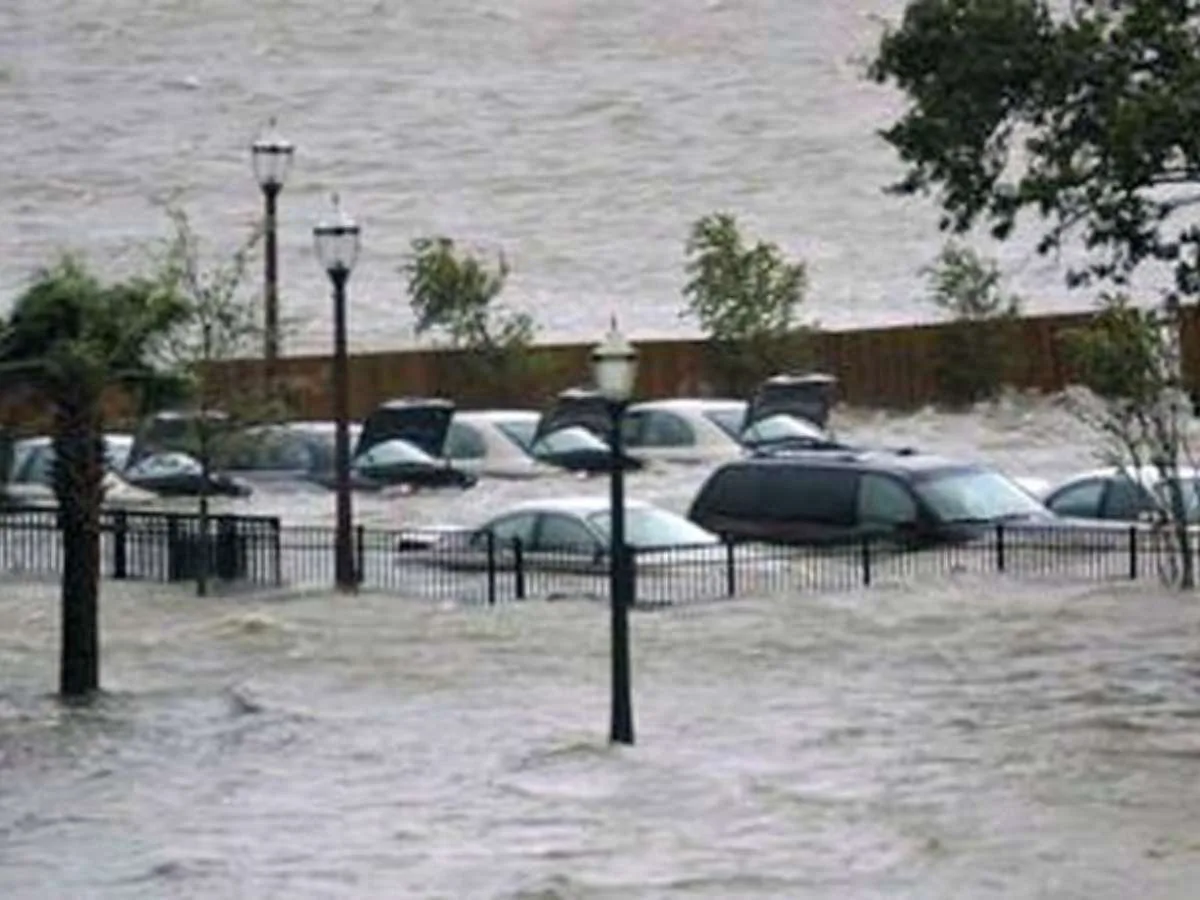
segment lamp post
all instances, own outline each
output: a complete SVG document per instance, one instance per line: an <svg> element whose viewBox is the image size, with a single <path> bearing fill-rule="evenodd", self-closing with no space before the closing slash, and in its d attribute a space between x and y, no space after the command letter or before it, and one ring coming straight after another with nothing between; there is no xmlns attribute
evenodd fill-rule
<svg viewBox="0 0 1200 900"><path fill-rule="evenodd" d="M273 390L275 385L276 363L279 353L278 278L277 231L276 211L278 195L282 188L292 162L295 147L276 132L275 119L271 119L265 132L252 144L251 153L254 173L263 193L265 206L264 221L264 354L267 388Z"/></svg>
<svg viewBox="0 0 1200 900"><path fill-rule="evenodd" d="M334 318L333 399L335 426L336 527L335 542L335 581L340 591L354 591L358 584L353 543L350 470L348 372L346 340L346 283L359 253L360 241L360 227L340 209L338 197L334 194L332 215L314 228L314 241L317 255L333 284Z"/></svg>
<svg viewBox="0 0 1200 900"><path fill-rule="evenodd" d="M632 745L634 740L631 688L628 613L634 597L633 570L625 536L624 465L622 419L633 391L637 364L637 352L620 332L614 316L609 332L592 353L593 376L597 392L608 402L610 426L610 554L611 660L611 703L610 742Z"/></svg>

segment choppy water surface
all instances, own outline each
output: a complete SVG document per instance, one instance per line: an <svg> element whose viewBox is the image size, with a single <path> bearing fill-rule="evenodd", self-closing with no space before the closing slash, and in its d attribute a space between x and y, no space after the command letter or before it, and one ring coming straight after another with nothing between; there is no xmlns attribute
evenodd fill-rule
<svg viewBox="0 0 1200 900"><path fill-rule="evenodd" d="M205 601L165 589L105 592L106 699L93 710L64 711L43 696L54 682L53 589L8 587L0 607L0 895L15 900L53 896L113 898L225 896L482 898L913 897L1191 898L1200 875L1200 609L1193 598L1080 589L1018 590L998 581L722 604L634 616L638 746L615 751L607 746L607 631L604 607L582 602L517 605L492 611L441 608L379 596Z"/></svg>
<svg viewBox="0 0 1200 900"><path fill-rule="evenodd" d="M829 327L928 318L918 270L935 256L940 241L931 204L885 197L881 192L901 171L892 153L875 135L901 107L898 96L864 81L862 59L875 46L881 18L896 19L901 0L418 0L260 0L5 0L0 10L0 214L6 225L6 252L0 260L0 298L8 296L63 247L84 251L105 271L129 270L167 229L157 202L177 191L210 244L230 250L259 213L261 198L249 170L248 147L262 122L274 115L299 149L294 174L281 199L281 274L284 311L296 329L285 345L293 352L328 349L329 317L325 279L311 255L311 228L336 188L364 227L364 255L351 281L353 347L392 347L409 338L411 321L398 268L411 238L438 231L485 250L504 248L514 268L508 300L533 312L551 336L591 339L615 311L637 336L680 332L683 244L691 221L718 208L738 213L747 228L811 263L812 314ZM1006 269L1037 308L1086 305L1089 297L1067 297L1056 262L1035 258L1028 235L998 250Z"/></svg>

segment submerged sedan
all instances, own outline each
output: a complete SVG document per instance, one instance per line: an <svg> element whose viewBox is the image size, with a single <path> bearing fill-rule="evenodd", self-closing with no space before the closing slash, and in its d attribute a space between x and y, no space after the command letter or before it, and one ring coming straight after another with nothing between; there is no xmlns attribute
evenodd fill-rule
<svg viewBox="0 0 1200 900"><path fill-rule="evenodd" d="M396 549L406 557L419 553L422 560L449 568L482 569L490 564L500 568L514 568L519 553L521 568L601 574L608 570L611 516L608 497L586 496L520 502L473 528L434 531L426 542L416 534L404 538ZM721 543L718 537L675 513L643 501L628 500L625 517L626 543L637 553L637 568L662 567L702 557L716 561L721 558L713 550Z"/></svg>

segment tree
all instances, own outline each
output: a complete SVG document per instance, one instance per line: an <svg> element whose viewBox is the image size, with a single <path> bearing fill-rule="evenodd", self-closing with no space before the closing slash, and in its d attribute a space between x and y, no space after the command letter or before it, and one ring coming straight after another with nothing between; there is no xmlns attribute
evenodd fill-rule
<svg viewBox="0 0 1200 900"><path fill-rule="evenodd" d="M411 256L402 267L416 320L416 334L439 333L448 339L450 347L465 353L454 362L464 378L464 386L479 383L511 388L520 394L520 382L529 374L530 356L527 351L536 334L536 325L530 315L506 309L498 302L511 269L502 253L494 270L476 256L460 250L451 238L436 236L418 238L411 243Z"/></svg>
<svg viewBox="0 0 1200 900"><path fill-rule="evenodd" d="M180 376L181 386L176 398L191 406L193 449L202 471L198 508L200 547L197 592L207 594L210 559L209 485L215 458L220 452L220 438L238 425L277 419L282 413L279 397L258 394L250 387L233 393L212 376L218 362L255 353L262 343L262 330L253 299L242 290L247 270L264 231L256 226L226 261L212 266L205 263L202 244L182 207L170 206L166 210L173 229L160 265L159 279L166 289L182 301L186 313L168 335L164 346L169 366Z"/></svg>
<svg viewBox="0 0 1200 900"><path fill-rule="evenodd" d="M1069 410L1102 437L1102 458L1121 469L1136 484L1143 485L1140 473L1148 467L1155 471L1165 497L1152 491L1170 539L1169 558L1177 568L1180 587L1192 588L1196 580L1188 513L1189 501L1181 474L1192 458L1187 436L1187 424L1191 416L1191 400L1181 384L1180 367L1178 306L1170 304L1161 309L1137 308L1123 294L1104 297L1100 312L1091 324L1066 334L1066 347L1073 369L1091 394L1068 393Z"/></svg>
<svg viewBox="0 0 1200 900"><path fill-rule="evenodd" d="M776 245L761 241L746 247L735 217L726 213L713 213L694 222L685 246L687 282L682 290L687 302L683 315L697 319L714 352L715 363L728 388L745 394L760 380L793 362L798 349L797 313L807 290L807 272L804 262L787 262Z"/></svg>
<svg viewBox="0 0 1200 900"><path fill-rule="evenodd" d="M945 245L934 263L926 269L930 302L951 319L949 326L941 331L938 349L937 375L942 394L953 403L967 404L994 397L1011 373L1018 351L1013 330L1020 312L1020 298L1002 291L1000 272L994 261L985 259L969 248L951 242Z"/></svg>
<svg viewBox="0 0 1200 900"><path fill-rule="evenodd" d="M156 362L160 341L187 313L183 304L157 281L139 279L103 285L80 261L66 256L55 265L38 273L29 288L18 297L0 336L0 377L5 385L32 388L53 410L52 436L55 458L53 485L58 505L63 554L61 597L62 631L60 665L60 693L67 698L85 697L99 688L98 608L100 565L100 510L103 500L104 452L104 392L115 385L137 392L149 390L169 376Z"/></svg>
<svg viewBox="0 0 1200 900"><path fill-rule="evenodd" d="M905 176L890 189L898 194L934 194L943 211L940 227L961 234L984 222L998 240L1009 237L1021 212L1037 213L1045 225L1037 248L1042 254L1058 249L1068 237L1079 235L1087 252L1086 263L1067 272L1073 286L1097 279L1122 283L1144 262L1173 265L1175 294L1192 297L1200 286L1200 229L1188 220L1186 209L1199 201L1200 157L1200 4L1183 0L1082 0L1065 5L1044 0L910 0L900 25L885 30L868 73L876 82L894 84L908 97L909 109L881 134L906 164Z"/></svg>

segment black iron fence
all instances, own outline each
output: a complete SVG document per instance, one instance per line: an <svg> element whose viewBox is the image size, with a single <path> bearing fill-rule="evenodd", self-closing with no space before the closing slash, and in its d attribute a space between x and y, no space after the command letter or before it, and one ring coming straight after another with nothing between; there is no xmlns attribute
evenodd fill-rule
<svg viewBox="0 0 1200 900"><path fill-rule="evenodd" d="M101 575L107 578L165 582L193 580L203 572L214 580L255 585L278 585L284 583L279 519L268 517L217 515L207 518L207 529L202 529L198 514L115 510L105 510L100 515ZM0 510L0 571L10 574L55 575L62 571L63 550L58 511L48 507L25 507Z"/></svg>
<svg viewBox="0 0 1200 900"><path fill-rule="evenodd" d="M981 529L973 540L918 550L905 550L879 538L836 547L797 547L726 542L711 545L632 551L637 605L651 607L741 596L843 590L865 586L908 583L970 573L1027 579L1092 582L1176 579L1179 562L1168 531L1137 525L1108 527L998 526ZM525 599L608 598L609 559L605 551L540 548L459 532L359 529L355 533L356 559L361 587L402 596L487 605ZM195 579L204 567L215 580L258 586L332 586L334 582L334 530L329 527L282 527L276 517L210 516L206 536L196 514L108 510L100 517L102 576L165 582ZM0 511L0 573L50 576L62 571L62 541L55 509L25 508Z"/></svg>
<svg viewBox="0 0 1200 900"><path fill-rule="evenodd" d="M801 547L725 542L712 545L633 551L637 605L646 607L754 595L839 590L943 578L963 572L1027 579L1093 582L1174 579L1178 560L1166 533L1139 525L1107 527L1021 527L1000 525L981 529L973 540L910 551L878 538L836 547ZM406 530L392 531L360 529L355 533L360 582L363 588L407 596L490 604L526 599L607 598L609 563L606 552L538 548L466 535ZM333 584L333 528L284 528L281 552L286 583Z"/></svg>

